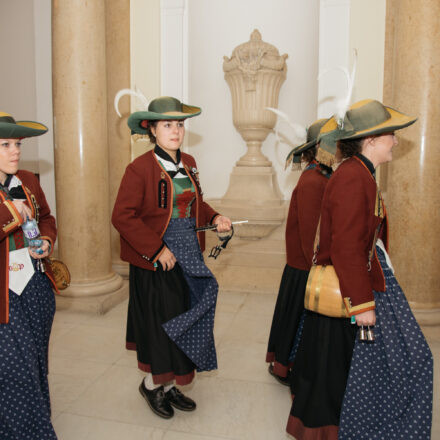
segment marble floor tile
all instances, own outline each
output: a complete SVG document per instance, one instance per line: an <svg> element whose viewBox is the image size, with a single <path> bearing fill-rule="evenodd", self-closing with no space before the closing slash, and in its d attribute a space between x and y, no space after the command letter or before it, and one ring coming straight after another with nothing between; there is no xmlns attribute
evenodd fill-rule
<svg viewBox="0 0 440 440"><path fill-rule="evenodd" d="M216 311L221 312L237 313L241 309L246 298L249 294L248 293L227 291L220 290L218 295Z"/></svg>
<svg viewBox="0 0 440 440"><path fill-rule="evenodd" d="M102 326L106 327L115 328L120 327L125 331L127 321L127 317L128 299L121 303L116 306L105 314L96 316L97 315L88 316L84 322L84 323L96 326Z"/></svg>
<svg viewBox="0 0 440 440"><path fill-rule="evenodd" d="M223 337L223 341L229 340L242 341L246 343L250 341L267 344L272 320L272 315L256 315L252 313L248 313L244 308L236 314L233 322L229 328L225 333Z"/></svg>
<svg viewBox="0 0 440 440"><path fill-rule="evenodd" d="M228 330L232 323L235 317L235 313L217 311L215 315L214 330L214 334L215 342L217 347L219 346L223 337Z"/></svg>
<svg viewBox="0 0 440 440"><path fill-rule="evenodd" d="M244 302L242 310L246 311L246 313L251 313L257 315L268 315L272 318L274 311L276 301L277 297L275 294L270 294L252 293L247 296Z"/></svg>
<svg viewBox="0 0 440 440"><path fill-rule="evenodd" d="M167 430L162 440L229 440L227 437L211 436L188 433L170 430Z"/></svg>
<svg viewBox="0 0 440 440"><path fill-rule="evenodd" d="M164 440L165 431L157 428L129 424L89 417L75 415L67 413L63 413L53 423L56 433L60 440L119 440L123 439L132 440Z"/></svg>
<svg viewBox="0 0 440 440"><path fill-rule="evenodd" d="M267 349L267 344L250 341L246 344L241 341L231 340L233 341L223 341L218 348L219 367L218 372L218 377L225 379L232 379L272 384L277 383L267 370L268 365L265 361ZM288 388L284 387L285 391Z"/></svg>
<svg viewBox="0 0 440 440"><path fill-rule="evenodd" d="M187 414L177 414L170 429L201 435L217 436L243 440L247 439L252 440L285 439L285 428L290 408L291 398L280 386L261 383L221 379L216 377L201 378L195 386L191 396L198 404L197 410Z"/></svg>
<svg viewBox="0 0 440 440"><path fill-rule="evenodd" d="M120 326L113 327L105 327L90 325L85 323L72 329L60 338L54 338L51 342L49 348L51 355L61 358L75 359L102 362L112 363L121 357L122 351L125 350L125 344L124 335Z"/></svg>
<svg viewBox="0 0 440 440"><path fill-rule="evenodd" d="M114 365L95 381L69 408L69 413L79 415L115 421L134 425L155 427L163 429L169 428L172 424L172 420L166 420L159 417L152 413L147 404L139 392L138 387L144 375L141 371L133 368L118 365Z"/></svg>

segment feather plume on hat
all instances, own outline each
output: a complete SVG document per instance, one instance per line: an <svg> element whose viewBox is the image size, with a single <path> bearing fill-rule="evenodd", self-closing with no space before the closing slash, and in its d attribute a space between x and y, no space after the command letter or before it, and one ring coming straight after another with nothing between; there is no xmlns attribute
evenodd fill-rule
<svg viewBox="0 0 440 440"><path fill-rule="evenodd" d="M345 117L351 103L356 75L357 61L357 50L354 48L353 65L350 73L347 68L342 66L338 66L326 69L318 75L318 79L320 79L326 74L331 71L337 70L342 72L346 78L347 86L347 90L345 96L338 98L334 98L335 108L334 116L335 126L333 130L319 134L319 144L316 157L318 161L326 165L331 166L335 163L335 158L337 143L341 137L350 132L352 128L347 122Z"/></svg>
<svg viewBox="0 0 440 440"><path fill-rule="evenodd" d="M274 129L275 136L278 142L283 142L279 134L279 130L277 129L279 122L284 122L288 124L293 130L293 143L298 144L304 143L307 137L307 128L298 123L295 123L291 121L287 114L277 109L270 107L266 107L266 109L276 114L277 116L277 122ZM300 162L293 161L293 149L289 154L286 159L285 170L292 163L292 169L296 170L300 169Z"/></svg>
<svg viewBox="0 0 440 440"><path fill-rule="evenodd" d="M124 96L128 95L134 97L136 102L135 107L136 105L137 110L143 111L144 110L148 110L149 102L145 96L140 89L135 86L135 89L127 89L129 88L119 90L116 94L114 100L114 106L115 110L119 117L122 117L118 107L120 99ZM149 139L148 135L134 134L132 136L132 140L136 141L140 139Z"/></svg>

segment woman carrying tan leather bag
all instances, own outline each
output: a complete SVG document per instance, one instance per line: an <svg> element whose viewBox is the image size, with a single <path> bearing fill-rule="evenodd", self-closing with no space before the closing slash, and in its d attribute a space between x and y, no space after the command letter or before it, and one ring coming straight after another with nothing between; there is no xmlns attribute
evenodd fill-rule
<svg viewBox="0 0 440 440"><path fill-rule="evenodd" d="M410 310L404 295L394 276L386 250L388 246L388 221L384 203L375 180L375 170L379 165L392 160L392 149L398 144L394 132L410 125L417 120L373 100L365 100L352 105L342 120L331 119L321 130L318 156L327 157L338 145L345 160L332 175L323 198L317 264L322 266L333 265L338 278L343 301L350 318L333 318L309 311L306 317L302 338L294 366L299 368L291 388L295 396L286 430L297 439L408 438L429 439L432 413L432 354ZM356 336L359 326L374 326L375 341L360 341ZM369 255L377 234L378 239L373 256Z"/></svg>

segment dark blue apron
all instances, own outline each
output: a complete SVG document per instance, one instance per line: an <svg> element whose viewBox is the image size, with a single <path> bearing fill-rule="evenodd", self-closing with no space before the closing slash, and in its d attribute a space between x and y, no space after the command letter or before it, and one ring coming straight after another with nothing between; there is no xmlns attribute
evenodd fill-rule
<svg viewBox="0 0 440 440"><path fill-rule="evenodd" d="M213 333L215 312L218 290L217 281L205 264L195 230L195 218L176 218L171 220L164 236L164 242L173 253L182 269L190 290L191 306L188 311L165 323L163 327L168 335L176 344L194 363L197 367L197 371L209 371L217 368L217 359Z"/></svg>
<svg viewBox="0 0 440 440"><path fill-rule="evenodd" d="M431 351L412 313L404 294L386 261L384 253L377 247L378 257L386 279L386 292L375 292L376 312L375 343L367 343L356 340L341 414L339 436L340 440L362 439L377 440L406 439L429 440L432 421L433 364Z"/></svg>

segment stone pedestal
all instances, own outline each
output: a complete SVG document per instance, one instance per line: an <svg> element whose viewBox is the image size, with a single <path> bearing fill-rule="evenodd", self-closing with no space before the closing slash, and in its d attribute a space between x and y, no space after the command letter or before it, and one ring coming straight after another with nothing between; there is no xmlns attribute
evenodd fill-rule
<svg viewBox="0 0 440 440"><path fill-rule="evenodd" d="M53 90L55 146L55 163L59 257L68 265L72 276L71 286L57 297L57 307L82 311L86 310L101 313L127 296L127 287L120 276L112 271L111 264L109 186L109 163L107 138L107 106L105 0L97 0L92 2L64 2L54 1L52 5L53 61Z"/></svg>
<svg viewBox="0 0 440 440"><path fill-rule="evenodd" d="M266 236L283 222L284 215L282 195L279 189L275 172L270 162L261 152L261 145L276 123L276 116L265 107L277 107L280 88L286 77L287 66L285 61L288 55L280 56L278 50L270 44L263 42L259 32L254 29L249 42L240 45L234 49L231 58L225 57L223 67L225 74L225 79L230 87L233 107L233 121L235 127L245 141L248 149L245 155L238 161L231 174L229 188L219 204L219 211L235 220L248 219L249 223L238 229L237 235L243 238L257 239Z"/></svg>
<svg viewBox="0 0 440 440"><path fill-rule="evenodd" d="M440 52L438 44L440 37L438 18L440 14L440 2L436 0L422 0L416 3L409 0L392 0L387 3L387 36L385 70L384 103L419 118L414 125L397 133L399 144L393 151L394 159L388 166L385 174L386 204L390 219L390 253L397 277L420 323L426 325L440 324L440 255L438 251L440 243L440 229L438 219L440 208L440 193L438 189L440 160L438 141L440 137L440 109L438 104L440 97Z"/></svg>
<svg viewBox="0 0 440 440"><path fill-rule="evenodd" d="M206 241L205 262L216 277L222 291L237 291L263 293L273 295L278 293L278 289L284 267L286 263L285 240L285 220L281 225L275 226L270 234L258 240L250 240L244 225L236 225L235 230L235 235L226 248L216 260L208 257L210 249L218 243L217 235L209 230L206 234ZM215 209L222 213L222 200L209 200L208 203ZM287 217L289 202L285 201L282 205L283 215Z"/></svg>

